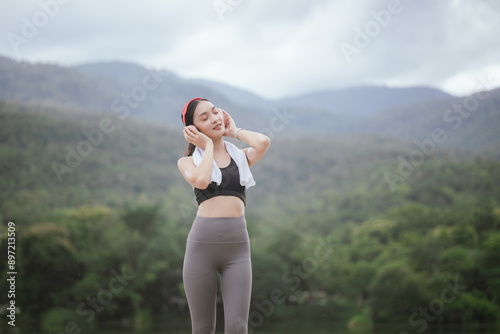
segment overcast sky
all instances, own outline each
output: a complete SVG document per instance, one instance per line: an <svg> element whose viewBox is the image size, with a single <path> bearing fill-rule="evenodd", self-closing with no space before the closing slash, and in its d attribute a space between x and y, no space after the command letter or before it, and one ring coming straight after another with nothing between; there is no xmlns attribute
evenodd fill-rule
<svg viewBox="0 0 500 334"><path fill-rule="evenodd" d="M461 95L500 86L500 0L305 0L283 1L259 0L98 0L3 0L0 5L0 55L31 62L47 62L66 66L92 62L116 60L138 63L149 68L169 70L182 77L205 78L249 90L267 98L276 98L300 94L316 90L334 89L366 84L397 86L423 85L439 88L455 95Z"/></svg>

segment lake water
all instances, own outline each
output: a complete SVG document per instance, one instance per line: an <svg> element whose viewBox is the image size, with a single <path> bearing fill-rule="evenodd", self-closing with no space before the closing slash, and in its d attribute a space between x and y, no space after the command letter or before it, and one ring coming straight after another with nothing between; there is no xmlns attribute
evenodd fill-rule
<svg viewBox="0 0 500 334"><path fill-rule="evenodd" d="M290 323L281 324L273 327L249 329L249 334L500 334L500 324L497 326L489 326L486 328L464 328L460 327L440 329L429 327L424 330L417 327L404 329L399 327L378 328L371 331L362 331L358 332L350 331L344 326L321 324L305 324L298 325ZM139 332L127 331L103 331L83 330L78 334L170 334L192 334L188 328L183 330L173 329L167 329L160 331L143 331ZM48 334L46 333L22 332L15 332L18 334ZM216 334L224 334L223 330L218 324ZM59 332L53 332L53 334L59 334Z"/></svg>
<svg viewBox="0 0 500 334"><path fill-rule="evenodd" d="M403 329L399 328L393 328L379 329L371 331L359 332L352 332L345 328L336 328L325 326L312 326L300 328L288 328L285 323L282 329L277 328L271 329L253 329L249 331L249 334L500 334L500 328L474 329L469 328L437 329L428 328L418 333L418 328ZM191 330L184 331L172 330L174 331L165 330L163 331L156 331L134 332L123 331L119 332L115 331L112 332L106 331L91 334L191 334ZM218 329L216 334L224 334L223 329ZM28 333L31 334L39 334L37 333ZM47 334L45 333L38 333L41 334ZM83 331L81 334L85 334Z"/></svg>
<svg viewBox="0 0 500 334"><path fill-rule="evenodd" d="M500 332L493 330L451 329L435 331L437 330L427 330L420 333L416 330L386 329L384 330L378 330L370 332L360 332L363 334L420 334L424 333L427 334L497 334ZM355 333L344 329L313 329L315 330L307 329L303 329L295 331L287 329L285 330L256 330L248 334L320 334L353 334ZM174 332L165 331L163 332L140 332L140 334L158 334L162 333L169 334L191 334L191 331L172 331ZM98 334L136 334L138 333L122 332L115 332L111 333L107 332L99 332ZM224 334L223 330L219 330L215 334Z"/></svg>
<svg viewBox="0 0 500 334"><path fill-rule="evenodd" d="M420 333L416 330L408 329L397 329L394 328L390 329L381 329L365 332L359 332L359 334L499 334L500 330L490 329L458 329L460 328L452 329L448 329L434 330L428 329ZM285 329L263 330L256 329L248 333L250 334L357 334L356 332L352 332L346 329L338 329L316 328L314 329ZM191 331L176 331L170 332L166 331L163 333L182 334L191 334ZM223 330L219 330L215 334L224 334ZM149 333L141 333L144 334L160 334L158 333L151 332ZM101 334L110 334L108 333L98 333ZM112 334L118 334L117 332ZM131 332L126 334L132 334Z"/></svg>
<svg viewBox="0 0 500 334"><path fill-rule="evenodd" d="M285 329L281 330L277 329L273 330L259 330L257 329L249 332L249 334L499 334L500 330L490 329L485 329L481 330L475 329L459 329L425 330L420 333L416 330L386 329L381 329L370 332L362 332L358 333L343 329L299 329L295 330ZM100 332L94 332L91 334L191 334L191 331L170 331L166 330L159 332ZM48 334L46 333L36 333L30 332L28 333L18 332L18 334ZM218 330L215 334L224 334L223 330ZM80 333L84 334L84 332Z"/></svg>

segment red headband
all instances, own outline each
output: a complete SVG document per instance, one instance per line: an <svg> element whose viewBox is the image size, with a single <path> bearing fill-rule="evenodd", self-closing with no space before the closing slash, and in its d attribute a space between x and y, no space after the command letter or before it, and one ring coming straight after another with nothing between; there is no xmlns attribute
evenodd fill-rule
<svg viewBox="0 0 500 334"><path fill-rule="evenodd" d="M184 124L186 124L186 120L185 119L188 107L188 106L192 101L197 100L203 99L201 98L194 98L192 99L187 103L185 105L182 112L182 119Z"/></svg>

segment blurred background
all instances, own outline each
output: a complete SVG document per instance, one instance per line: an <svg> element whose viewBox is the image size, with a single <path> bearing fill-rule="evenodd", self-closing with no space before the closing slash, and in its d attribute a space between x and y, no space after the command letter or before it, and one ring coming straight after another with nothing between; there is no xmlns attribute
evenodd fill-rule
<svg viewBox="0 0 500 334"><path fill-rule="evenodd" d="M205 97L230 114L239 127L264 133L273 141L267 156L252 169L258 185L249 189L246 215L252 246L253 286L249 325L251 333L432 333L495 333L500 325L500 46L496 32L500 27L500 4L494 0L396 1L299 1L280 3L259 0L125 1L29 0L1 3L0 78L0 291L0 331L30 333L190 332L190 318L181 278L186 238L198 208L191 189L175 166L185 149L180 113L184 104L193 97ZM219 296L217 331L223 332L222 300ZM9 321L11 301L15 301L15 328ZM15 269L15 297L10 278ZM14 259L7 256L15 240Z"/></svg>

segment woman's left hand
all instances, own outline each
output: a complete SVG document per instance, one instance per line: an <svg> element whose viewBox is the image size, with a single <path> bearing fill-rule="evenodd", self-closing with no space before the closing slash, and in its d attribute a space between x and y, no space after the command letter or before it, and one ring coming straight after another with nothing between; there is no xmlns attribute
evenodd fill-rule
<svg viewBox="0 0 500 334"><path fill-rule="evenodd" d="M234 121L230 115L224 110L221 110L222 114L223 113L225 129L224 136L234 138L234 134L237 128Z"/></svg>

